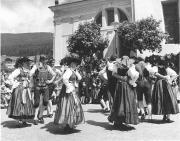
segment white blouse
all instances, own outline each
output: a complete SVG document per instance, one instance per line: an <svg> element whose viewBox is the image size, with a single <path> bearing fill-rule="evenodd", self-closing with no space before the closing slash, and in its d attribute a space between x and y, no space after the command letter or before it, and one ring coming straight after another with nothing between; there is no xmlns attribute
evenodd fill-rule
<svg viewBox="0 0 180 141"><path fill-rule="evenodd" d="M115 61L113 62L107 62L107 66L109 71L116 72L117 72L117 65Z"/></svg>
<svg viewBox="0 0 180 141"><path fill-rule="evenodd" d="M16 80L14 79L17 78L17 77L20 73L20 69L18 69L20 68L16 69L9 75L8 79L10 83L11 86L12 84L12 91L15 87L16 89L19 85L21 83Z"/></svg>
<svg viewBox="0 0 180 141"><path fill-rule="evenodd" d="M135 83L139 77L139 72L136 71L135 66L133 63L132 65L129 69L127 73L128 73L128 75L131 79L130 78L129 82L133 87L135 87L138 85Z"/></svg>
<svg viewBox="0 0 180 141"><path fill-rule="evenodd" d="M104 78L102 79L108 80L106 69L106 67L104 67L99 73L100 76Z"/></svg>
<svg viewBox="0 0 180 141"><path fill-rule="evenodd" d="M66 86L66 93L70 93L74 91L75 89L75 87L73 83L70 83L69 79L71 76L73 72L70 68L68 68L63 75L63 82ZM79 80L83 79L82 78L78 71L74 71L74 72L76 75L78 79Z"/></svg>
<svg viewBox="0 0 180 141"><path fill-rule="evenodd" d="M174 79L175 80L177 77L178 76L176 72L172 69L168 67L167 69L166 67L167 76L169 76L169 80L168 80L171 85Z"/></svg>
<svg viewBox="0 0 180 141"><path fill-rule="evenodd" d="M169 77L174 77L178 76L176 72L172 69L168 67L169 68L166 68L167 75L171 76Z"/></svg>
<svg viewBox="0 0 180 141"><path fill-rule="evenodd" d="M145 67L149 72L150 75L153 75L158 72L158 67L157 66L153 66L152 68L152 66L149 62Z"/></svg>
<svg viewBox="0 0 180 141"><path fill-rule="evenodd" d="M12 84L12 89L17 88L19 86L20 82L19 82L15 79L20 75L21 71L20 68L15 69L9 76L8 79L10 83L11 86ZM23 70L23 71L28 73L29 71L30 70L24 69Z"/></svg>

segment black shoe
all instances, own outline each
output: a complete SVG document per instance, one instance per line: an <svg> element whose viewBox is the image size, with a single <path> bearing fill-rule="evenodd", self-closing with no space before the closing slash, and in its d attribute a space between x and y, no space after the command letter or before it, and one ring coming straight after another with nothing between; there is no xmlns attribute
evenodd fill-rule
<svg viewBox="0 0 180 141"><path fill-rule="evenodd" d="M20 120L17 122L21 125L23 123L22 120Z"/></svg>
<svg viewBox="0 0 180 141"><path fill-rule="evenodd" d="M145 111L145 115L148 115L148 111L146 109Z"/></svg>
<svg viewBox="0 0 180 141"><path fill-rule="evenodd" d="M52 118L53 116L53 114L49 114L48 116L47 114L47 117Z"/></svg>
<svg viewBox="0 0 180 141"><path fill-rule="evenodd" d="M24 127L25 125L27 127L32 125L27 123L28 122L24 122L22 123Z"/></svg>
<svg viewBox="0 0 180 141"><path fill-rule="evenodd" d="M107 118L110 123L113 123L113 121L112 121L110 116L107 117L109 118Z"/></svg>
<svg viewBox="0 0 180 141"><path fill-rule="evenodd" d="M124 131L135 130L135 128L127 124L122 124L120 127L120 129Z"/></svg>
<svg viewBox="0 0 180 141"><path fill-rule="evenodd" d="M163 118L164 123L167 119L167 116L165 114L163 117Z"/></svg>
<svg viewBox="0 0 180 141"><path fill-rule="evenodd" d="M34 125L38 125L38 120L34 120Z"/></svg>
<svg viewBox="0 0 180 141"><path fill-rule="evenodd" d="M66 126L64 129L65 132L72 132L73 130L74 129L69 127L71 126L67 125Z"/></svg>
<svg viewBox="0 0 180 141"><path fill-rule="evenodd" d="M142 113L141 120L145 120L145 114L143 114Z"/></svg>
<svg viewBox="0 0 180 141"><path fill-rule="evenodd" d="M113 127L117 129L120 128L121 125L115 122L114 122L113 126L115 126Z"/></svg>
<svg viewBox="0 0 180 141"><path fill-rule="evenodd" d="M167 123L172 123L173 121L168 118L166 120Z"/></svg>
<svg viewBox="0 0 180 141"><path fill-rule="evenodd" d="M44 124L44 119L43 118L39 118L39 123Z"/></svg>

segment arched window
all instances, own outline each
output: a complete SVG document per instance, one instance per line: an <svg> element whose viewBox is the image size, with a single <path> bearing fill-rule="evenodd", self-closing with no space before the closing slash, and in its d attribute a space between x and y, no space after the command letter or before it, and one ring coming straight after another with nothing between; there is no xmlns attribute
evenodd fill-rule
<svg viewBox="0 0 180 141"><path fill-rule="evenodd" d="M98 14L95 19L96 19L96 23L102 27L102 12L98 13Z"/></svg>
<svg viewBox="0 0 180 141"><path fill-rule="evenodd" d="M113 22L122 22L128 20L128 19L124 12L118 8L117 7L117 11L115 11L115 8L106 8L105 10L104 8L105 15L104 15L106 20L106 24L104 25L109 26L111 26ZM100 25L102 28L103 23L102 22L102 15L103 17L102 12L103 11L99 12L95 18L96 23ZM115 16L118 16L118 21L115 21Z"/></svg>
<svg viewBox="0 0 180 141"><path fill-rule="evenodd" d="M119 9L118 8L119 21L119 22L128 21L128 19L124 12Z"/></svg>
<svg viewBox="0 0 180 141"><path fill-rule="evenodd" d="M114 20L114 8L108 8L107 10L106 8L107 16L107 25L110 26L112 22L113 24Z"/></svg>

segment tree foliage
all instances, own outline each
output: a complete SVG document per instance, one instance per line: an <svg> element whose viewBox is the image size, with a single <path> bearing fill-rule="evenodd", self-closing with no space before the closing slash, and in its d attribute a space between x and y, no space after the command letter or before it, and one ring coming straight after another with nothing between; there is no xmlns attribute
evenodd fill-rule
<svg viewBox="0 0 180 141"><path fill-rule="evenodd" d="M156 51L160 52L162 49L161 42L165 39L167 39L168 35L162 32L159 27L160 27L160 21L156 21L153 17L149 17L133 23L130 23L126 21L122 23L119 24L118 30L117 32L121 42L122 46L134 51L138 49L141 53L143 50L149 50L153 52Z"/></svg>
<svg viewBox="0 0 180 141"><path fill-rule="evenodd" d="M108 41L109 40L102 38L100 30L100 26L95 23L96 22L87 22L83 24L78 25L80 26L79 27L75 33L71 36L70 37L67 42L68 42L68 46L67 47L69 52L71 53L75 53L77 54L82 58L90 56L92 57L94 53L100 52L103 53L103 51L108 45Z"/></svg>

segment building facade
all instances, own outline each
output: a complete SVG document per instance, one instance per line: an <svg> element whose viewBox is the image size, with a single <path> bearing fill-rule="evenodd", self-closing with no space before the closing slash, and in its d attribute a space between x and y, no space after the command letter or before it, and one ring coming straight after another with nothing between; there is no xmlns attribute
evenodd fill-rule
<svg viewBox="0 0 180 141"><path fill-rule="evenodd" d="M74 33L77 29L79 24L90 21L94 20L101 25L101 32L103 36L109 38L109 44L108 48L104 50L104 57L111 55L115 50L119 55L121 52L121 47L119 46L119 42L116 36L115 32L116 27L116 23L122 22L126 20L127 21L132 22L151 16L158 20L161 20L161 29L167 32L171 35L172 39L171 41L168 41L168 46L178 48L179 44L180 20L180 4L179 0L67 0L61 1L55 0L55 6L48 7L54 12L54 38L53 55L55 59L57 65L61 59L65 57L68 53L67 48L67 41L68 37Z"/></svg>

